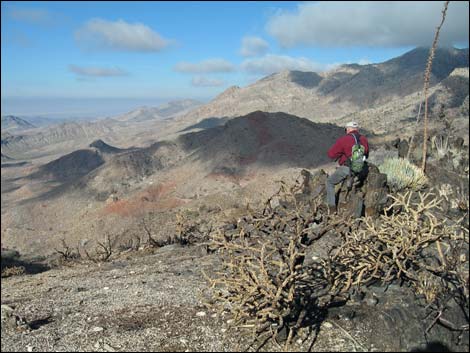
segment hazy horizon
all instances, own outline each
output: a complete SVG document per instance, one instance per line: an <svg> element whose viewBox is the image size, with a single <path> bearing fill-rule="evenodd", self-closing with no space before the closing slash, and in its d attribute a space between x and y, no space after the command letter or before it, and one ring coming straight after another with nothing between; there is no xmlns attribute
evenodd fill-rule
<svg viewBox="0 0 470 353"><path fill-rule="evenodd" d="M100 97L82 97L78 98L66 97L1 97L1 116L12 115L22 117L38 117L54 119L92 119L109 117L123 114L143 106L156 107L169 102L185 99L189 99L184 97L176 97L172 99L164 98L130 98L110 97L106 98ZM206 99L194 99L205 103Z"/></svg>
<svg viewBox="0 0 470 353"><path fill-rule="evenodd" d="M443 3L437 2L293 2L289 1L257 2L152 2L123 2L8 1L2 3L1 40L1 68L2 114L62 116L78 115L86 117L119 114L143 104L155 105L175 98L214 97L232 85L245 86L265 76L284 70L323 72L342 64L355 63L363 64L383 62L401 55L418 46L430 46L436 26L440 20ZM451 2L439 39L439 46L468 46L468 2ZM43 103L30 97L58 97L45 99ZM89 97L64 100L59 97ZM108 107L103 104L107 99L113 104ZM124 99L91 97L130 97Z"/></svg>
<svg viewBox="0 0 470 353"><path fill-rule="evenodd" d="M121 114L143 105L155 106L174 100L192 98L206 102L233 85L244 87L263 77L284 70L324 72L345 63L371 64L383 62L401 55L418 46L431 46L436 24L441 20L442 3L430 1L420 2L293 2L289 1L259 2L129 2L101 2L29 1L19 2L2 2L1 40L1 67L2 115L35 116L54 118L83 118L90 119ZM452 2L449 6L446 22L440 34L439 46L468 46L468 2Z"/></svg>

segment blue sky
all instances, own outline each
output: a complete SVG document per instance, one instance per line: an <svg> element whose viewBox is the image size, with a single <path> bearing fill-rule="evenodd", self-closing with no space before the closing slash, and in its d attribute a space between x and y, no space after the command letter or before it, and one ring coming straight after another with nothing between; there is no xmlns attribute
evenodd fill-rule
<svg viewBox="0 0 470 353"><path fill-rule="evenodd" d="M381 62L400 55L416 46L431 44L435 28L439 22L443 2L217 2L128 2L124 1L94 2L29 2L1 1L1 74L2 114L25 113L25 101L36 102L28 105L31 115L41 98L51 106L60 101L82 100L86 98L103 99L119 98L149 104L182 98L193 98L207 101L232 85L245 86L270 73L285 69L297 69L307 71L323 71L344 63L368 63ZM468 47L468 2L451 2L441 36L441 44ZM43 102L39 115L48 114ZM55 109L66 114L66 106Z"/></svg>

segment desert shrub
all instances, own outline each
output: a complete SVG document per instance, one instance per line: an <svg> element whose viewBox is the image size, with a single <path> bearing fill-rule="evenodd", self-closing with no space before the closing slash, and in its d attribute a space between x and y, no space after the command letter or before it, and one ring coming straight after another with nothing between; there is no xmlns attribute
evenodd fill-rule
<svg viewBox="0 0 470 353"><path fill-rule="evenodd" d="M12 267L8 267L2 268L1 275L2 278L6 278L12 276L16 276L24 274L26 271L24 266L10 266Z"/></svg>
<svg viewBox="0 0 470 353"><path fill-rule="evenodd" d="M70 245L64 240L66 239L61 239L61 248L55 248L55 252L60 256L59 259L59 264L63 264L75 261L81 258L80 253L78 247L76 249L72 249Z"/></svg>
<svg viewBox="0 0 470 353"><path fill-rule="evenodd" d="M300 193L295 194L295 186L289 189L284 185L283 194L276 196L278 200L273 207L273 196L266 202L264 210L250 210L234 224L226 225L212 233L209 245L220 257L220 269L210 276L205 275L210 284L212 297L209 305L232 314L234 327L251 328L254 340L263 340L265 335L276 340L284 328L287 334L285 350L298 330L306 326L313 328L318 326L331 304L348 301L349 295L373 283L387 285L394 282L405 283L411 287L429 312L429 330L436 322L459 331L466 330L461 320L446 311L455 301L463 312L468 312L469 305L468 280L468 227L459 219L447 219L441 211L442 198L430 192L417 192L410 190L403 193L388 195L393 202L380 217L365 217L354 219L340 214L330 215L322 205L322 196ZM312 256L310 250L318 246L316 242L326 234L330 234L326 239L338 239L323 256Z"/></svg>
<svg viewBox="0 0 470 353"><path fill-rule="evenodd" d="M423 171L418 167L406 159L396 158L390 158L392 159L387 159L378 167L381 173L387 174L387 184L395 191L400 191L408 188L414 190L420 190L427 184L428 180Z"/></svg>
<svg viewBox="0 0 470 353"><path fill-rule="evenodd" d="M319 262L314 266L304 266L306 243L315 236L309 226L313 220L322 218L318 201L313 201L309 204L299 204L291 194L281 196L279 205L272 209L268 200L265 210L261 212L248 211L248 215L240 219L234 229L227 230L221 229L214 233L208 246L218 252L222 261L222 269L211 278L206 275L211 287L214 306L222 311L228 311L233 317L233 324L239 327L251 328L254 340L259 341L266 335L275 341L282 330L287 334L286 347L291 341L295 333L307 321L315 321L315 317L319 316L327 305L329 289L328 274L323 263Z"/></svg>
<svg viewBox="0 0 470 353"><path fill-rule="evenodd" d="M362 285L377 281L388 283L398 279L406 279L414 282L418 281L420 270L426 270L435 263L428 264L425 259L424 252L431 246L439 248L438 242L463 240L465 236L465 230L457 224L449 224L439 219L434 215L443 199L437 199L433 193L421 193L415 194L411 191L401 194L388 196L395 202L387 209L392 213L387 213L375 219L367 217L360 221L360 225L351 231L342 234L344 240L342 244L332 252L331 257L335 274L335 286L344 291L355 285ZM441 249L436 249L435 254L440 256L439 263L445 263Z"/></svg>
<svg viewBox="0 0 470 353"><path fill-rule="evenodd" d="M398 195L390 195L394 202L385 214L376 219L367 217L356 223L356 227L350 227L348 231L342 233L343 243L330 253L330 261L333 278L332 293L347 292L351 289L377 282L384 284L400 281L408 283L419 297L423 298L430 313L430 317L434 316L428 330L437 322L454 330L468 330L468 322L462 326L457 325L443 315L451 306L451 302L456 302L465 314L469 308L469 281L468 272L469 260L467 255L469 247L468 228L461 223L461 219L454 220L438 217L442 200L431 193L417 193L409 191Z"/></svg>
<svg viewBox="0 0 470 353"><path fill-rule="evenodd" d="M90 254L84 247L83 250L87 258L93 262L97 263L109 261L111 257L115 251L117 239L118 238L116 235L112 236L109 234L107 232L104 238L104 241L98 241L93 254Z"/></svg>

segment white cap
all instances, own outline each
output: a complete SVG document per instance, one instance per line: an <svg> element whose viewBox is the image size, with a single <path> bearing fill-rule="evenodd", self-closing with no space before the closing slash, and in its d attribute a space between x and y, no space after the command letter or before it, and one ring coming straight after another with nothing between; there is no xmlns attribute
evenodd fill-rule
<svg viewBox="0 0 470 353"><path fill-rule="evenodd" d="M354 121L350 121L352 122L348 122L345 126L345 128L359 128L359 124L356 122Z"/></svg>

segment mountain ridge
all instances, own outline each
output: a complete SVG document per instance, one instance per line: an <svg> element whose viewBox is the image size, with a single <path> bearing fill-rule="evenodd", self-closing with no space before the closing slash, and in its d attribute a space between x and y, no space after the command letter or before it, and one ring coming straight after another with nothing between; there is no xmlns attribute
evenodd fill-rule
<svg viewBox="0 0 470 353"><path fill-rule="evenodd" d="M267 76L245 87L232 86L222 92L210 102L195 109L179 118L194 124L204 119L241 116L257 110L272 112L281 111L315 121L333 122L352 112L357 112L365 108L377 107L399 97L405 97L422 89L424 72L428 54L428 48L416 48L400 56L381 63L361 65L355 64L346 64L324 73L293 71L285 71ZM431 86L438 84L456 69L468 67L469 49L453 49L440 48L436 51L431 78Z"/></svg>

